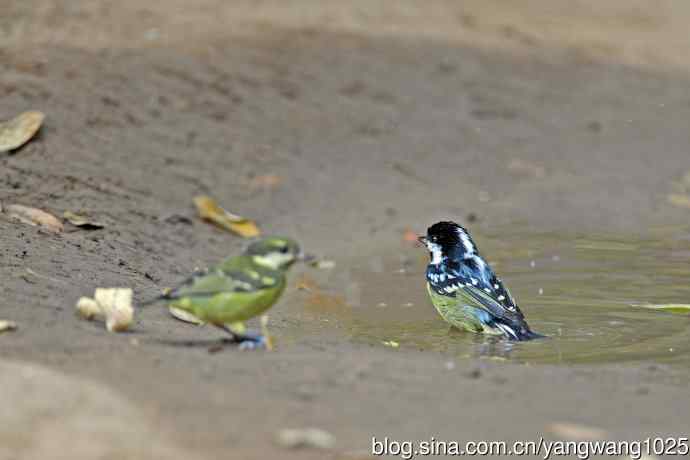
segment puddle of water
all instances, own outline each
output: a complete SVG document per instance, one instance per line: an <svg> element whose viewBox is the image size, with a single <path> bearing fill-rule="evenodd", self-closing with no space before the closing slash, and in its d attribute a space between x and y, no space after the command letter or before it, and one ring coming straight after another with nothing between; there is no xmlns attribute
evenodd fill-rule
<svg viewBox="0 0 690 460"><path fill-rule="evenodd" d="M293 296L290 309L299 319L285 329L283 334L294 339L320 330L334 337L346 337L354 341L383 346L382 341L396 341L401 347L449 353L460 357L481 356L531 363L597 363L650 360L672 363L690 364L690 316L649 310L631 305L650 303L690 303L690 240L686 237L633 241L608 238L576 238L567 240L555 235L520 235L513 231L510 238L477 238L483 253L514 294L533 330L548 335L549 339L518 343L513 343L451 329L436 313L426 294L424 276L428 256L422 248L403 248L391 253L338 261L338 266L332 271L309 271L305 275L307 289Z"/></svg>

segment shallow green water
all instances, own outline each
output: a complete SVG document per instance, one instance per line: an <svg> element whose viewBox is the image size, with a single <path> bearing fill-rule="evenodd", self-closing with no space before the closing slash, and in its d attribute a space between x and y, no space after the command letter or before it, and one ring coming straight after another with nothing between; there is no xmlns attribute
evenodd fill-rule
<svg viewBox="0 0 690 460"><path fill-rule="evenodd" d="M481 356L533 363L597 363L650 360L680 364L690 364L690 315L650 310L632 305L652 303L690 303L690 231L676 230L656 239L632 241L602 237L563 238L556 235L521 235L511 232L512 238L484 236L476 238L483 254L512 291L532 328L550 338L523 343L512 343L450 329L435 312L426 295L424 277L427 255L424 249L404 246L388 253L338 261L336 269L307 272L318 287L311 291L302 291L301 306L303 314L315 321L312 327L328 329L335 336L344 335L354 341L383 346L382 342L396 341L401 351L408 348L443 352L459 356Z"/></svg>

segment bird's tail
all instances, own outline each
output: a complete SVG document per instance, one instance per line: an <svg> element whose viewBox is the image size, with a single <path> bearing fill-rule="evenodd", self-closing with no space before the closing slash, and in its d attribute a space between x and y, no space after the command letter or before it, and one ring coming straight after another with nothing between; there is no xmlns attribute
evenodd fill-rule
<svg viewBox="0 0 690 460"><path fill-rule="evenodd" d="M143 307L151 305L167 299L169 298L169 294L162 294L155 297L144 301L137 304L139 307Z"/></svg>
<svg viewBox="0 0 690 460"><path fill-rule="evenodd" d="M528 328L526 328L524 332L521 334L519 336L516 340L521 341L527 341L536 339L540 339L547 338L547 336L542 334L537 333L532 331Z"/></svg>
<svg viewBox="0 0 690 460"><path fill-rule="evenodd" d="M500 322L496 322L494 326L502 331L505 337L510 340L517 341L527 341L537 339L544 338L547 336L531 331L529 327L526 323L517 327Z"/></svg>

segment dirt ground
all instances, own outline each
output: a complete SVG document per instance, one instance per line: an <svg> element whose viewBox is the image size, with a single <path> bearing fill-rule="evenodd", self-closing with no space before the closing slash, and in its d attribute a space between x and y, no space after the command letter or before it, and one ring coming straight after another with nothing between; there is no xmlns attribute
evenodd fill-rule
<svg viewBox="0 0 690 460"><path fill-rule="evenodd" d="M20 330L0 336L2 386L6 392L0 416L0 457L10 459L59 458L81 459L366 458L372 436L402 439L535 439L559 421L605 429L614 439L635 439L687 429L690 411L686 375L671 367L648 362L591 366L531 366L472 358L456 359L442 354L364 345L331 335L327 327L280 346L274 353L207 352L208 344L221 337L216 331L176 323L162 308L143 311L132 333L114 335L73 315L74 301L101 286L131 286L140 300L239 249L244 242L195 219L191 198L208 193L235 212L255 218L269 232L296 236L308 250L336 259L399 249L405 229L421 232L437 219L478 216L475 233L510 234L513 225L572 238L590 232L639 235L661 226L688 226L689 212L666 201L672 183L690 169L689 132L690 5L679 1L555 1L381 2L259 1L152 1L55 2L30 0L0 5L0 120L32 108L48 115L39 136L19 151L0 155L0 200L43 208L59 215L66 210L89 213L107 225L100 231L71 230L58 235L0 218L2 318L16 320ZM327 430L338 439L333 451L288 450L273 441L279 429L313 426ZM281 305L301 302L294 285L272 313L277 340L291 318ZM267 175L280 177L278 185L263 184Z"/></svg>

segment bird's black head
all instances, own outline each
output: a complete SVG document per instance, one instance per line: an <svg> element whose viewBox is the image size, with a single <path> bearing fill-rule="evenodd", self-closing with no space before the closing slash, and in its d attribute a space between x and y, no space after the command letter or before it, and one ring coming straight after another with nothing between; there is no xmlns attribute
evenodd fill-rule
<svg viewBox="0 0 690 460"><path fill-rule="evenodd" d="M452 221L441 221L428 228L426 237L420 237L419 240L427 246L431 256L431 264L437 264L441 262L445 259L449 259L453 260L462 258L469 255L473 255L477 254L477 249L469 234L463 227Z"/></svg>

